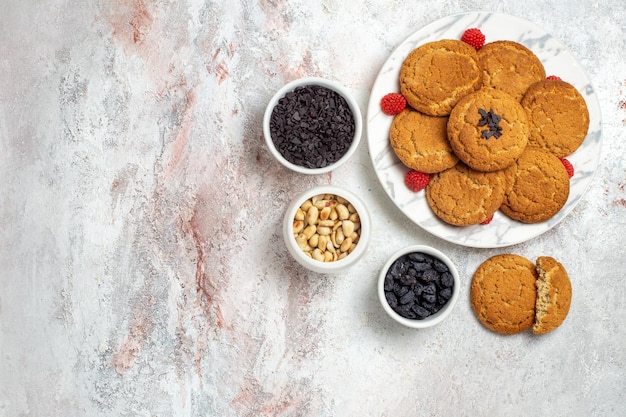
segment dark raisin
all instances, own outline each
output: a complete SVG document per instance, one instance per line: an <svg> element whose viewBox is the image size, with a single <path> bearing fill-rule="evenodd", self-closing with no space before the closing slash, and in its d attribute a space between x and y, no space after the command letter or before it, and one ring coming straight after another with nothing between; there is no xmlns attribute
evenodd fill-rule
<svg viewBox="0 0 626 417"><path fill-rule="evenodd" d="M390 272L393 276L396 279L400 277L405 273L408 268L408 263L404 262L402 258L400 258L392 264L391 269L390 267Z"/></svg>
<svg viewBox="0 0 626 417"><path fill-rule="evenodd" d="M431 315L435 314L436 313L440 310L441 310L442 306L441 304L438 304L434 305L431 311Z"/></svg>
<svg viewBox="0 0 626 417"><path fill-rule="evenodd" d="M438 279L439 277L439 273L433 269L429 269L429 270L424 271L421 280L427 283L432 282Z"/></svg>
<svg viewBox="0 0 626 417"><path fill-rule="evenodd" d="M386 300L389 305L392 309L395 309L397 306L398 305L397 298L393 292L386 292L385 295Z"/></svg>
<svg viewBox="0 0 626 417"><path fill-rule="evenodd" d="M427 260L427 255L423 253L419 252L413 252L408 255L408 258L416 262L423 262Z"/></svg>
<svg viewBox="0 0 626 417"><path fill-rule="evenodd" d="M436 287L434 283L431 283L423 287L423 294L436 294Z"/></svg>
<svg viewBox="0 0 626 417"><path fill-rule="evenodd" d="M423 308L432 313L433 309L436 307L435 303L433 303L426 301L424 301L419 304L423 307Z"/></svg>
<svg viewBox="0 0 626 417"><path fill-rule="evenodd" d="M437 299L437 295L436 294L432 294L424 293L421 295L421 299L428 303L432 303L432 304L436 303Z"/></svg>
<svg viewBox="0 0 626 417"><path fill-rule="evenodd" d="M400 282L404 285L408 286L412 286L416 284L417 282L417 277L414 275L409 275L408 273L400 277Z"/></svg>
<svg viewBox="0 0 626 417"><path fill-rule="evenodd" d="M406 305L398 305L396 309L393 311L395 311L402 316L406 318L416 318L416 313L411 310L412 306L408 304L404 304Z"/></svg>
<svg viewBox="0 0 626 417"><path fill-rule="evenodd" d="M441 276L441 286L447 288L453 287L454 281L452 274L448 272L444 272Z"/></svg>
<svg viewBox="0 0 626 417"><path fill-rule="evenodd" d="M429 311L423 307L417 304L413 306L412 309L418 317L423 319L424 318L428 317L430 315L430 311Z"/></svg>
<svg viewBox="0 0 626 417"><path fill-rule="evenodd" d="M401 297L406 294L409 290L409 288L400 284L401 283L396 282L394 285L394 290L393 292L399 297Z"/></svg>
<svg viewBox="0 0 626 417"><path fill-rule="evenodd" d="M424 287L424 285L418 282L413 288L413 292L418 296L419 296L422 294Z"/></svg>
<svg viewBox="0 0 626 417"><path fill-rule="evenodd" d="M440 304L444 304L446 302L451 298L452 294L452 290L449 288L443 288L439 293L438 300Z"/></svg>
<svg viewBox="0 0 626 417"><path fill-rule="evenodd" d="M413 291L408 291L399 299L400 304L404 304L413 303L415 299L415 295Z"/></svg>
<svg viewBox="0 0 626 417"><path fill-rule="evenodd" d="M436 258L433 262L433 267L436 271L441 272L447 272L448 270L448 269L447 265L443 262L437 259Z"/></svg>
<svg viewBox="0 0 626 417"><path fill-rule="evenodd" d="M394 280L393 279L392 275L388 273L387 275L386 273L384 284L384 290L387 291L393 291Z"/></svg>
<svg viewBox="0 0 626 417"><path fill-rule="evenodd" d="M413 264L413 268L417 271L424 271L430 269L431 269L431 267L430 263L424 262L418 262Z"/></svg>
<svg viewBox="0 0 626 417"><path fill-rule="evenodd" d="M405 318L412 319L417 319L418 317L416 313L411 310L405 310L407 311L403 313Z"/></svg>

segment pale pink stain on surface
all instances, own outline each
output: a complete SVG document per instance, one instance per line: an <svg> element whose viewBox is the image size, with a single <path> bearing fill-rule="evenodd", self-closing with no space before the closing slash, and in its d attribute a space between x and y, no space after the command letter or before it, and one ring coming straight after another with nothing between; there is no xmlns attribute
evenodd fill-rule
<svg viewBox="0 0 626 417"><path fill-rule="evenodd" d="M137 67L146 72L147 80L154 84L153 94L158 98L163 98L162 94L173 86L178 85L187 65L184 57L177 56L188 46L189 42L183 27L171 26L168 16L169 10L163 10L163 6L144 0L105 0L107 9L104 15L107 24L112 28L111 37L115 44L120 46L126 55L141 57L146 68Z"/></svg>
<svg viewBox="0 0 626 417"><path fill-rule="evenodd" d="M182 289L173 303L176 348L172 353L181 390L195 392L212 383L212 362L226 344L231 347L220 360L233 370L219 380L233 390L230 405L243 416L313 415L306 410L320 410L319 393L310 392L310 381L306 378L276 376L274 381L267 382L253 371L261 362L267 335L257 333L263 317L247 320L238 316L240 299L229 292L242 277L236 276L230 261L252 243L245 240L247 224L240 224L237 216L243 207L245 220L251 224L271 219L266 209L255 204L254 193L260 184L249 183L251 176L245 170L250 155L240 149L233 149L216 137L206 142L193 136L199 118L198 95L203 94L195 77L212 76L219 87L231 77L230 63L236 54L237 47L230 41L215 49L215 39L220 39L218 30L207 44L204 66L207 72L203 74L185 72L184 56L178 56L175 49L177 34L168 32L160 18L168 13L143 0L118 2L111 1L109 16L113 39L125 54L137 56L148 81L147 97L154 98L155 118L160 122L162 149L153 169L157 188L148 202L149 212L145 221L147 227L154 229L154 237L146 239L147 250L157 252L164 263L181 264L172 284ZM285 357L281 359L280 368L287 371L303 360L315 360L320 339L320 317L313 314L310 305L333 287L326 282L309 282L305 273L292 262L284 266L293 278L287 289ZM152 348L149 343L156 329L152 309L142 310L145 299L129 306L133 318L127 329L121 329L121 344L111 356L111 366L120 374L130 374L144 349L147 355ZM265 154L258 152L261 148L247 131L243 140L261 170L268 171L264 181L271 181L291 191L297 180ZM286 80L318 74L311 51L307 50L293 65L279 64L280 76ZM269 15L267 24L277 36L289 28L287 3L262 3ZM238 117L238 109L216 107L202 118L216 120L228 129L227 115ZM159 242L159 235L175 227L173 244ZM190 384L188 373L192 373L195 381Z"/></svg>
<svg viewBox="0 0 626 417"><path fill-rule="evenodd" d="M175 104L174 112L181 115L182 119L174 140L169 147L170 153L166 173L166 178L170 176L179 166L184 157L190 132L194 122L194 116L196 101L196 95L194 91L187 91L184 98L181 109L178 109L178 104Z"/></svg>
<svg viewBox="0 0 626 417"><path fill-rule="evenodd" d="M238 242L214 238L218 236L232 236L234 233L231 216L228 212L230 202L225 191L232 185L223 183L219 173L226 168L226 155L216 150L213 154L215 164L211 168L215 172L206 172L206 183L199 188L188 216L181 222L181 229L185 238L192 245L194 266L193 277L180 277L185 286L192 285L195 293L192 298L181 300L178 313L182 328L187 328L190 324L198 334L192 344L185 342L199 380L203 381L203 365L208 346L207 341L211 340L217 332L225 331L233 332L233 323L226 317L223 307L231 308L223 299L222 292L230 287L229 277L233 275L228 261L229 257L239 250ZM197 167L198 161L187 156L185 160L185 166ZM230 311L227 317L233 317Z"/></svg>
<svg viewBox="0 0 626 417"><path fill-rule="evenodd" d="M182 288L196 288L192 294L183 293L183 298L177 301L178 314L177 333L179 348L176 353L181 375L187 361L195 366L199 381L203 382L202 360L214 332L224 326L224 319L218 302L219 296L213 280L212 271L224 262L206 245L206 224L212 221L211 217L196 209L189 198L193 191L179 188L179 184L189 182L193 187L193 182L186 178L194 169L203 170L207 160L190 158L189 147L197 113L197 80L185 72L188 66L179 50L188 41L183 27L177 28L166 27L160 16L167 16L170 10L154 9L154 5L144 0L129 0L121 2L111 1L106 15L112 30L112 38L125 54L139 56L142 61L137 64L144 71L147 83L146 97L154 102L154 111L152 116L161 128L161 138L155 137L154 146L162 146L159 158L155 163L156 190L148 203L150 208L145 221L150 231L155 235L154 239L147 238L144 250L161 254L163 258L173 263L189 261L195 264L193 275L179 277ZM141 300L137 306L129 306L137 312L122 343L112 355L111 365L120 373L128 371L135 363L142 350L148 348L149 335L153 330L151 311L143 312ZM193 212L189 219L180 221L178 233L190 243L192 250L189 254L192 259L180 259L176 247L168 247L159 241L158 235L171 225L173 216L182 215L186 212ZM197 337L190 339L187 334L191 325ZM216 161L225 156L216 152L211 155ZM210 176L209 181L219 177Z"/></svg>
<svg viewBox="0 0 626 417"><path fill-rule="evenodd" d="M294 395L289 392L284 392L278 395L264 391L259 382L255 380L251 380L243 387L240 394L231 401L233 408L239 412L241 416L250 417L268 417L279 416L289 412L298 412L300 416L304 416L306 411L307 403L309 403L309 399L301 395Z"/></svg>
<svg viewBox="0 0 626 417"><path fill-rule="evenodd" d="M265 14L265 27L275 38L279 38L283 34L289 31L290 27L288 16L289 6L287 0L259 0L259 6Z"/></svg>
<svg viewBox="0 0 626 417"><path fill-rule="evenodd" d="M111 21L113 28L113 37L121 41L128 47L144 44L154 22L153 17L143 0L131 0L126 2L118 2L117 7L112 13Z"/></svg>
<svg viewBox="0 0 626 417"><path fill-rule="evenodd" d="M265 22L264 26L272 38L277 42L284 42L285 57L290 52L291 46L286 38L286 34L291 30L290 8L288 2L281 0L276 1L268 0L259 0L259 6L265 14ZM280 75L285 83L300 78L307 76L322 76L316 66L311 50L307 49L304 53L301 59L291 60L284 62L286 60L280 60L279 64Z"/></svg>
<svg viewBox="0 0 626 417"><path fill-rule="evenodd" d="M626 80L625 80L620 84L618 92L618 107L625 112L626 112ZM622 119L622 123L626 123L626 117Z"/></svg>
<svg viewBox="0 0 626 417"><path fill-rule="evenodd" d="M211 259L203 235L202 227L199 223L198 216L198 210L194 209L191 219L183 225L183 230L192 240L196 250L195 281L195 286L197 298L192 305L195 305L201 314L199 318L200 322L196 322L196 330L199 334L195 348L195 352L191 353L196 373L199 381L203 381L202 363L207 347L204 341L210 338L210 334L215 331L224 327L224 321L219 302L219 294L216 283L210 275L212 265L208 263ZM194 309L181 311L180 314L184 317L189 315Z"/></svg>
<svg viewBox="0 0 626 417"><path fill-rule="evenodd" d="M307 50L302 58L302 61L296 66L290 65L280 64L281 73L283 74L283 78L287 81L291 81L300 78L306 77L321 76L320 72L316 67L312 58L312 54L310 50Z"/></svg>
<svg viewBox="0 0 626 417"><path fill-rule="evenodd" d="M137 357L142 349L145 345L150 334L154 328L154 322L150 305L154 304L154 300L142 297L139 303L135 306L133 319L129 325L128 335L112 358L111 363L114 368L119 374L123 374L134 365Z"/></svg>
<svg viewBox="0 0 626 417"><path fill-rule="evenodd" d="M195 281L200 303L203 307L205 314L210 315L212 314L210 307L214 305L216 296L218 292L215 282L209 275L213 265L207 264L211 256L206 249L205 239L202 235L202 229L198 222L198 209L196 208L193 213L192 217L188 223L186 232L191 235L197 251L197 255ZM224 319L218 304L215 308L215 322L218 328L224 328Z"/></svg>
<svg viewBox="0 0 626 417"><path fill-rule="evenodd" d="M230 72L228 66L228 62L234 57L235 53L234 46L230 41L225 52L221 47L216 49L211 56L212 57L211 62L206 64L206 68L208 72L214 74L219 84L221 84L230 77Z"/></svg>

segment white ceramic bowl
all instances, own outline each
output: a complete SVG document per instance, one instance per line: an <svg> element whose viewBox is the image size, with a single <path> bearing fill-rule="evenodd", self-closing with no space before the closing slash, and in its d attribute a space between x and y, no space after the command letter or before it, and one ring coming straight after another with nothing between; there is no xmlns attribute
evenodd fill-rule
<svg viewBox="0 0 626 417"><path fill-rule="evenodd" d="M266 143L273 156L284 166L296 172L306 174L320 174L332 171L343 164L354 154L360 142L363 128L362 116L358 105L348 90L339 83L321 78L311 77L294 80L287 84L277 91L268 104L265 111L263 122L263 131ZM270 121L274 108L280 99L284 97L287 93L294 90L298 87L307 85L316 85L328 88L340 94L346 101L354 117L355 129L354 136L350 146L345 154L339 159L333 163L321 168L309 168L297 165L290 162L278 151L272 139L270 129Z"/></svg>
<svg viewBox="0 0 626 417"><path fill-rule="evenodd" d="M291 256L301 265L312 271L320 273L336 273L344 271L362 258L367 248L370 239L371 229L371 222L369 213L365 205L360 198L353 193L337 186L327 185L317 186L302 193L292 200L285 213L283 224L283 235L285 244ZM318 261L307 256L304 252L298 245L294 236L293 225L297 210L305 201L313 197L322 194L330 194L342 197L354 206L360 218L360 236L357 244L352 252L342 259L329 262Z"/></svg>
<svg viewBox="0 0 626 417"><path fill-rule="evenodd" d="M412 245L404 248L398 251L391 256L382 269L379 276L377 289L379 298L382 306L389 316L397 322L407 327L419 329L433 326L444 320L452 311L458 299L460 288L460 284L459 275L456 267L448 257L438 250L432 247L423 245ZM392 309L386 300L384 286L385 278L388 270L395 261L402 256L413 252L419 252L427 254L444 262L453 276L454 284L452 295L445 305L436 313L423 319L409 319L401 316Z"/></svg>

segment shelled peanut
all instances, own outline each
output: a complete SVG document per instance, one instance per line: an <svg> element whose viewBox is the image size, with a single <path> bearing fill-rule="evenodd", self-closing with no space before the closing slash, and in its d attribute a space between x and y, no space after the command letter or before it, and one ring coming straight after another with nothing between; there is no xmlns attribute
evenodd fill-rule
<svg viewBox="0 0 626 417"><path fill-rule="evenodd" d="M296 212L293 224L294 237L301 250L308 256L318 261L329 262L343 259L354 250L359 240L361 229L361 225L358 213L352 204L340 196L328 194L314 196L303 202Z"/></svg>

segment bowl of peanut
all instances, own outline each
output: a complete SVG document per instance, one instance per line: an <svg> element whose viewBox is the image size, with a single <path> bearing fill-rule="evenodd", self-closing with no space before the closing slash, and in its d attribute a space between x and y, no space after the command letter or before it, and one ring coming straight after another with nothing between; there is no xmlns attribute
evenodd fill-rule
<svg viewBox="0 0 626 417"><path fill-rule="evenodd" d="M291 255L298 263L312 271L320 273L337 273L345 270L361 258L366 250L370 236L371 230L369 213L361 199L351 192L336 186L328 185L315 187L301 194L294 199L286 211L283 223L283 235L286 247Z"/></svg>

